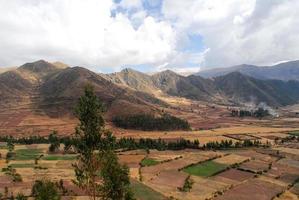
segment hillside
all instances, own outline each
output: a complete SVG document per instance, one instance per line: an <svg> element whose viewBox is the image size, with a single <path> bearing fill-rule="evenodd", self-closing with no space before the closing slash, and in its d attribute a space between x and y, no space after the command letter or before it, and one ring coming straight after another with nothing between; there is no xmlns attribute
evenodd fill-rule
<svg viewBox="0 0 299 200"><path fill-rule="evenodd" d="M233 72L224 76L216 77L214 82L217 88L223 92L230 99L235 102L248 102L257 104L261 102L264 102L272 106L279 106L293 104L297 102L299 98L299 82L295 81L290 81L286 82L278 80L263 80L255 79L251 77L244 75L239 72Z"/></svg>
<svg viewBox="0 0 299 200"><path fill-rule="evenodd" d="M250 77L239 72L233 72L226 75L217 77L213 79L208 79L193 75L187 77L181 76L169 70L150 75L145 74L131 69L125 69L120 72L109 74L97 74L82 67L69 67L61 63L55 64L41 60L33 63L27 63L14 70L8 71L0 74L0 93L2 97L0 100L0 105L8 108L19 105L26 105L34 110L40 110L50 116L71 114L75 103L83 91L84 85L87 83L94 85L96 93L105 104L107 109L107 115L112 117L115 113L122 114L127 114L145 112L149 112L153 113L158 112L160 107L167 107L168 105L160 99L160 95L182 97L189 99L212 103L225 103L229 102L236 104L252 102L257 103L264 102L272 106L281 106L293 104L297 102L299 98L299 85L297 81L263 80Z"/></svg>
<svg viewBox="0 0 299 200"><path fill-rule="evenodd" d="M119 85L138 91L146 91L146 92L154 95L157 90L161 91L166 95L180 97L208 102L221 103L225 103L230 102L234 104L253 103L257 104L261 102L264 102L272 106L282 106L296 103L299 98L298 92L299 85L297 81L266 80L254 78L243 74L239 72L234 72L211 79L193 75L187 77L181 76L172 71L168 70L151 75L152 76L130 69L125 69L120 72L107 75L103 77Z"/></svg>
<svg viewBox="0 0 299 200"><path fill-rule="evenodd" d="M299 80L299 60L295 61L292 61L286 62L271 66L263 66L245 65L240 65L231 67L223 68L219 68L201 71L195 74L206 78L210 78L214 77L221 76L228 74L232 72L239 72L246 75L259 79L274 79L287 81L290 80Z"/></svg>
<svg viewBox="0 0 299 200"><path fill-rule="evenodd" d="M75 103L83 92L84 85L88 83L92 84L95 88L96 93L106 106L108 113L112 115L116 112L120 113L125 112L129 113L152 112L156 111L155 105L162 106L166 106L166 104L147 93L140 91L136 91L129 88L123 89L125 88L119 86L97 74L82 67L73 67L71 68L61 63L55 63L53 64L42 60L31 63L27 63L12 71L10 71L0 74L0 93L2 97L0 100L0 104L4 107L10 108L27 105L26 108L33 110L39 110L39 112L44 112L50 116L61 115L59 116L72 114L74 105ZM122 108L128 108L125 110Z"/></svg>
<svg viewBox="0 0 299 200"><path fill-rule="evenodd" d="M187 77L179 75L172 71L168 70L156 73L152 75L148 75L131 69L125 69L120 72L110 74L101 76L111 81L116 84L131 88L132 89L138 91L146 92L155 95L159 91L166 95L174 96L183 97L196 100L201 100L205 101L215 99L217 92L211 80L208 80L197 76L193 76Z"/></svg>

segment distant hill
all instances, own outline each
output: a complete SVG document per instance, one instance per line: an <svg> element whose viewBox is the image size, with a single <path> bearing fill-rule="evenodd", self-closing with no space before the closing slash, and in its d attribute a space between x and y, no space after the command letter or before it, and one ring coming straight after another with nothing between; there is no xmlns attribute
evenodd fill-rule
<svg viewBox="0 0 299 200"><path fill-rule="evenodd" d="M249 102L257 104L261 102L264 102L270 105L275 106L294 104L299 100L299 81L287 81L287 82L279 80L261 80L257 79L244 75L239 72L233 72L226 75L215 78L214 82L217 88L222 91L225 96L234 102L242 102L244 103Z"/></svg>
<svg viewBox="0 0 299 200"><path fill-rule="evenodd" d="M45 61L41 60L33 63L27 63L12 71L10 71L0 74L0 104L4 107L10 107L21 105L30 105L30 108L42 110L51 116L69 114L73 113L73 108L78 99L83 93L83 89L86 84L90 83L95 87L95 91L100 98L106 105L108 113L112 115L116 111L120 114L125 111L128 114L132 113L149 112L155 112L155 105L160 106L166 105L165 103L158 99L147 93L126 88L126 89L115 84L110 80L106 79L99 75L82 67L61 67Z"/></svg>
<svg viewBox="0 0 299 200"><path fill-rule="evenodd" d="M0 67L0 74L8 71L14 70L18 67Z"/></svg>
<svg viewBox="0 0 299 200"><path fill-rule="evenodd" d="M239 72L232 72L222 76L217 77L213 79L208 79L193 75L186 77L179 75L172 71L168 70L157 73L150 76L130 69L126 69L120 72L107 75L110 80L120 85L131 88L138 91L152 92L156 90L159 90L168 95L183 97L191 99L217 103L225 103L229 102L237 104L249 103L257 103L264 102L273 106L279 106L293 104L299 100L299 82L295 81L265 80L257 79L243 74Z"/></svg>
<svg viewBox="0 0 299 200"><path fill-rule="evenodd" d="M289 80L299 80L299 60L295 61L291 61L282 63L272 66L263 66L245 65L240 65L231 67L223 68L219 68L201 71L195 74L201 76L205 78L209 78L221 76L228 74L232 72L239 72L246 75L259 79L272 79L288 81Z"/></svg>
<svg viewBox="0 0 299 200"><path fill-rule="evenodd" d="M79 97L83 92L84 85L88 83L94 85L96 94L100 97L106 106L107 110L107 116L112 117L115 115L124 115L136 113L160 113L162 107L168 107L167 103L160 99L161 95L183 97L210 103L233 104L242 104L250 102L258 103L264 102L272 106L282 106L296 103L299 99L299 81L264 80L251 77L238 72L234 72L212 79L208 79L193 75L185 77L168 70L151 75L146 74L130 69L125 69L120 72L109 74L97 74L83 67L69 67L61 63L58 65L41 60L31 63L27 63L15 69L0 74L0 102L1 108L13 108L21 105L29 109L41 111L51 116L60 115L68 115L73 113L73 108Z"/></svg>
<svg viewBox="0 0 299 200"><path fill-rule="evenodd" d="M216 92L211 80L204 79L200 77L196 76L185 77L175 73L175 72L168 70L157 73L150 75L146 74L130 69L125 69L120 72L104 75L103 77L108 79L117 84L134 89L134 90L141 91L153 94L155 94L158 90L167 95L183 97L192 99L201 100L209 100L214 99L214 95L218 92Z"/></svg>

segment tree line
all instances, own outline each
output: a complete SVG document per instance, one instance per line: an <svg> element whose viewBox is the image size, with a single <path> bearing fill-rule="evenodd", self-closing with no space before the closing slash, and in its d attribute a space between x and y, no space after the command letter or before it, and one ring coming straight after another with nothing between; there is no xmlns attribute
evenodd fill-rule
<svg viewBox="0 0 299 200"><path fill-rule="evenodd" d="M258 110L250 110L252 111L246 110L237 110L235 109L231 110L231 116L236 117L251 117L262 118L270 115L269 111L267 109L261 108L256 109Z"/></svg>
<svg viewBox="0 0 299 200"><path fill-rule="evenodd" d="M187 121L168 114L164 114L160 117L156 117L152 115L146 114L140 114L136 115L118 116L117 116L112 119L113 124L118 127L126 129L135 129L147 131L153 131L157 130L161 131L182 130L189 130L191 129L189 124Z"/></svg>

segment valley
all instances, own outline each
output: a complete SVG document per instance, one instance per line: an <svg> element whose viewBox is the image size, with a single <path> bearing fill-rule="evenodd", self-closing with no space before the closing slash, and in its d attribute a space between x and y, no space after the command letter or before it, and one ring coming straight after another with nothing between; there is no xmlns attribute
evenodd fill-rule
<svg viewBox="0 0 299 200"><path fill-rule="evenodd" d="M103 113L107 129L111 130L118 141L124 138L140 141L140 139L162 140L166 143L175 143L183 139L192 142L198 141L199 145L193 148L175 150L167 149L160 151L153 149L118 149L117 154L120 162L129 167L132 190L138 200L159 199L246 200L255 199L270 200L297 199L299 194L298 190L299 168L298 136L299 126L299 104L297 104L297 83L261 80L235 73L215 79L208 79L192 76L186 77L167 71L152 76L128 69L112 74L97 74L81 67L69 67L59 63L59 67L45 61L37 61L0 74L0 135L18 138L37 136L47 137L55 130L60 138L72 136L79 122L74 115L74 106L82 94L84 85L89 82L94 86L95 92L104 104L105 109ZM45 177L62 184L64 189L63 199L87 199L86 193L72 183L75 176L71 164L76 162L77 154L63 150L63 145L55 152L49 152L49 144L15 144L15 158L7 162L5 156L9 149L3 141L0 148L1 157L0 166L4 171L0 172L0 193L5 195L22 193L27 196L31 196L31 189L35 179ZM168 114L187 121L190 125L191 130L161 130L147 131L118 128L111 121L116 116L128 116L137 114L149 114L155 116L161 116ZM270 109L270 114L261 118L250 116L241 117L232 115L232 110L248 110L252 113L262 101L265 109ZM14 181L14 177L7 172L10 165L22 178L22 182ZM229 141L233 144L226 148L216 146ZM248 141L260 143L256 146L244 145ZM288 84L292 84L292 89L284 91ZM285 91L293 95L287 97L283 96Z"/></svg>

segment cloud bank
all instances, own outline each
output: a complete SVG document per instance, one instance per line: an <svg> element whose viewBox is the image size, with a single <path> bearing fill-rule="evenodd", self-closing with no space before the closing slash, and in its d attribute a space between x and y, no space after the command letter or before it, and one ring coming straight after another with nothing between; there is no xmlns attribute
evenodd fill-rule
<svg viewBox="0 0 299 200"><path fill-rule="evenodd" d="M244 63L264 65L285 60L299 59L299 0L227 0L223 1L215 0L123 0L119 1L105 0L0 0L0 66L10 66L41 59L53 61L59 60L72 65L84 66L97 71L116 71L123 67L130 66L137 66L145 71L172 69L182 72L187 71L195 71L201 68L229 66Z"/></svg>

